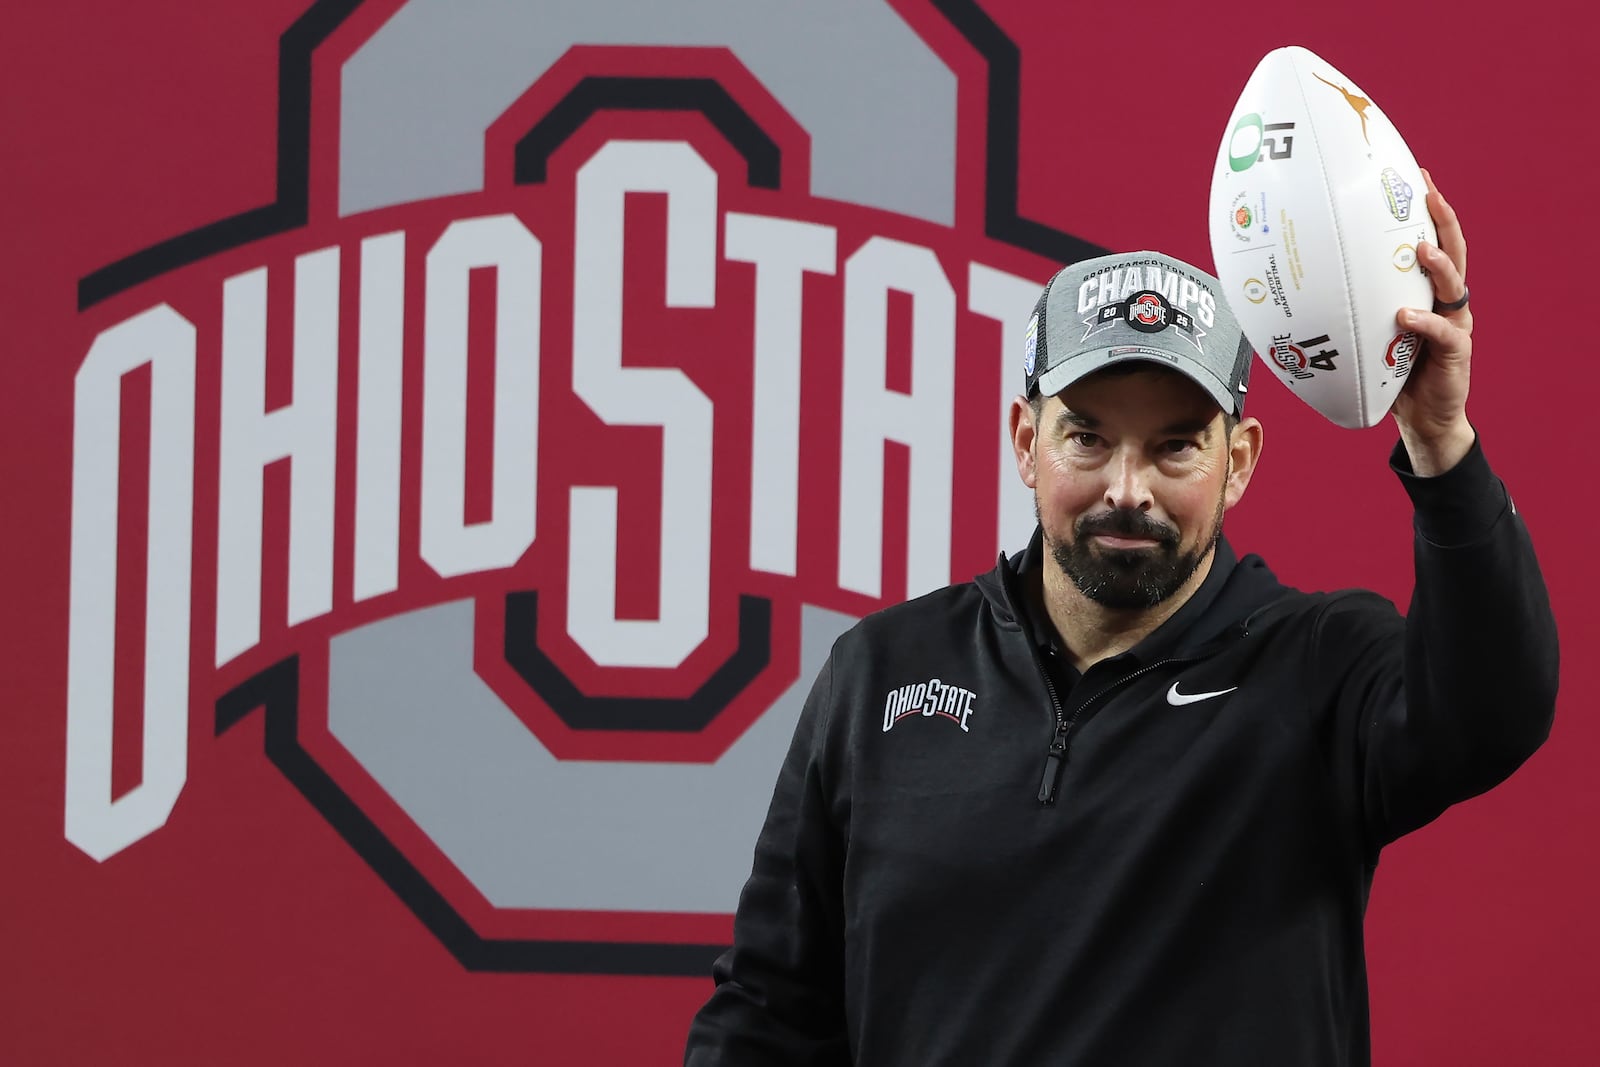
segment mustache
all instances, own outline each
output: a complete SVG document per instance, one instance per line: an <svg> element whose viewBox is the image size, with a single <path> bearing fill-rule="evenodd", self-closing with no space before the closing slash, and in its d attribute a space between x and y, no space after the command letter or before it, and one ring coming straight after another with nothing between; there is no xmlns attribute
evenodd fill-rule
<svg viewBox="0 0 1600 1067"><path fill-rule="evenodd" d="M1102 535L1153 540L1164 546L1173 547L1179 543L1179 534L1177 530L1152 518L1148 514L1136 509L1119 509L1111 511L1082 517L1075 526L1075 533L1078 540L1097 535Z"/></svg>

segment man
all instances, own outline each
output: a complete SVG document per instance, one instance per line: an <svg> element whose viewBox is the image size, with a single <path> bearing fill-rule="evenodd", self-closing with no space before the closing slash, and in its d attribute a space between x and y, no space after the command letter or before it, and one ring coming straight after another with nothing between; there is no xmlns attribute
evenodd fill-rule
<svg viewBox="0 0 1600 1067"><path fill-rule="evenodd" d="M1436 311L1398 316L1428 343L1393 410L1401 434L1391 464L1415 506L1415 593L1406 618L1374 593L1305 594L1280 585L1257 556L1237 559L1221 535L1223 513L1242 498L1262 450L1262 426L1242 413L1250 354L1211 276L1153 252L1106 257L1066 268L1047 285L1029 329L1025 389L1009 412L1018 471L1036 495L1040 527L1023 555L976 579L869 616L837 642L810 695L782 771L735 920L734 946L715 965L716 990L691 1025L689 1067L720 1065L1248 1065L1345 1067L1371 1062L1362 919L1380 848L1510 774L1549 734L1557 680L1556 633L1527 531L1480 449L1465 411L1472 336L1461 226L1428 179L1440 244L1418 250L1434 281Z"/></svg>

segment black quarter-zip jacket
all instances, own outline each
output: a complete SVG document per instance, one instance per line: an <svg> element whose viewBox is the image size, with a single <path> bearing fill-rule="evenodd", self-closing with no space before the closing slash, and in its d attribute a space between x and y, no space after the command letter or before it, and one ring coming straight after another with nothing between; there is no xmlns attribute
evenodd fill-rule
<svg viewBox="0 0 1600 1067"><path fill-rule="evenodd" d="M1392 462L1415 506L1415 591L1407 617L1372 592L1306 594L1281 585L1257 556L1237 559L1222 541L1204 584L1163 626L1131 650L1077 673L1049 662L1050 641L1026 610L1022 582L1039 580L1040 540L986 575L871 615L840 638L814 684L783 766L735 919L734 945L714 965L715 991L690 1028L687 1065L1035 1066L1039 1065L1349 1067L1371 1062L1362 918L1381 846L1507 777L1549 735L1558 676L1556 629L1527 530L1476 444L1466 459L1439 478L1414 477L1399 447Z"/></svg>

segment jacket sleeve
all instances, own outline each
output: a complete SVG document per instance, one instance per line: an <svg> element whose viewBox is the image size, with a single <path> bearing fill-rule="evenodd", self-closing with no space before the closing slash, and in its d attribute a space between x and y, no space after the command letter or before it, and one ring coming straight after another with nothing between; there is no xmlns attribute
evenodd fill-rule
<svg viewBox="0 0 1600 1067"><path fill-rule="evenodd" d="M843 914L843 840L830 805L823 759L831 710L833 657L819 674L805 703L755 849L752 872L741 893L735 916L732 947L713 963L714 992L691 1023L685 1056L685 1067L818 1067L849 1064L844 1011Z"/></svg>
<svg viewBox="0 0 1600 1067"><path fill-rule="evenodd" d="M1543 743L1552 727L1558 679L1558 645L1554 617L1527 529L1478 444L1451 470L1430 479L1413 475L1404 447L1397 445L1390 461L1413 503L1415 584L1409 611L1403 621L1388 603L1372 594L1335 597L1318 622L1313 657L1335 695L1337 737L1355 741L1350 798L1359 811L1370 853L1432 820L1450 805L1478 794L1503 781Z"/></svg>

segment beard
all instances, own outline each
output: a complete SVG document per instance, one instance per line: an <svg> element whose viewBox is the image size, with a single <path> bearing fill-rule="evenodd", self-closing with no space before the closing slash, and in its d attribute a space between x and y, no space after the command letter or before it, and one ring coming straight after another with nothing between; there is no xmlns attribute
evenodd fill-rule
<svg viewBox="0 0 1600 1067"><path fill-rule="evenodd" d="M1179 531L1136 509L1120 509L1081 517L1074 525L1072 541L1058 543L1046 533L1044 541L1058 567L1085 597L1113 610L1135 610L1152 608L1172 596L1190 579L1221 538L1224 497L1220 492L1209 536L1202 537L1190 551L1182 551ZM1154 547L1131 549L1110 549L1091 540L1096 534L1154 540Z"/></svg>

